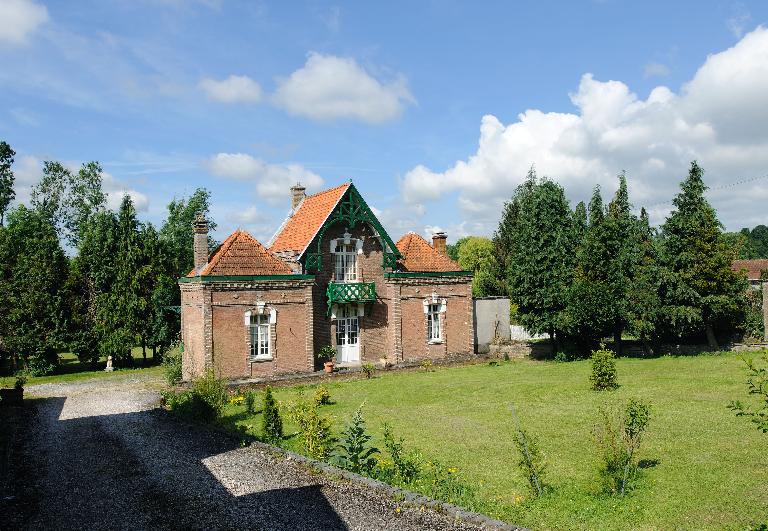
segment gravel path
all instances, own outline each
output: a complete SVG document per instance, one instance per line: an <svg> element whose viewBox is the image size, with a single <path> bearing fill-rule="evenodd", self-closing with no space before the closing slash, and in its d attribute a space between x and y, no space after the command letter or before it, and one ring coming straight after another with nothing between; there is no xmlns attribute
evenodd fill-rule
<svg viewBox="0 0 768 531"><path fill-rule="evenodd" d="M11 504L12 518L0 521L0 528L14 521L29 529L263 529L267 530L354 529L367 530L482 529L432 510L419 507L402 507L383 491L359 483L318 474L299 462L255 446L239 448L230 437L178 421L157 407L160 382L148 376L118 376L75 383L42 385L28 388L27 393L46 398L26 402L21 468L26 484L6 499L24 498L24 503Z"/></svg>

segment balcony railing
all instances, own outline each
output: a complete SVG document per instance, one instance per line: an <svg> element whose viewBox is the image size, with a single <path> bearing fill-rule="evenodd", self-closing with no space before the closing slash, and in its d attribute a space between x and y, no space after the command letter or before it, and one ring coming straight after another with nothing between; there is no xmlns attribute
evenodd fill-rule
<svg viewBox="0 0 768 531"><path fill-rule="evenodd" d="M326 290L328 309L329 315L333 304L339 304L357 302L374 302L376 299L376 290L374 282L340 283L330 282Z"/></svg>

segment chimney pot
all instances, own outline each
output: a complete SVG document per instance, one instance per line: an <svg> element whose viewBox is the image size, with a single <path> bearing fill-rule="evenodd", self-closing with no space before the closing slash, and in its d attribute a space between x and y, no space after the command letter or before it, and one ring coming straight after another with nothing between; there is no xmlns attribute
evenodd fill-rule
<svg viewBox="0 0 768 531"><path fill-rule="evenodd" d="M203 213L197 212L193 223L194 245L193 243L194 253L194 265L195 271L199 273L208 263L208 223Z"/></svg>
<svg viewBox="0 0 768 531"><path fill-rule="evenodd" d="M446 244L447 236L445 232L440 231L433 234L432 241L433 239L433 248L439 253L447 256L447 248Z"/></svg>
<svg viewBox="0 0 768 531"><path fill-rule="evenodd" d="M306 188L299 183L298 183L290 188L291 194L291 198L292 202L291 207L292 213L295 213L298 207L306 196Z"/></svg>

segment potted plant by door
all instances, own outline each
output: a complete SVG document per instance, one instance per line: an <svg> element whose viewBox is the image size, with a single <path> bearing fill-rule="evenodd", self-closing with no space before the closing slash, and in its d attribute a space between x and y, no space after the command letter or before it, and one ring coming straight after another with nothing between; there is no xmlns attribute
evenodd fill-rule
<svg viewBox="0 0 768 531"><path fill-rule="evenodd" d="M336 349L328 344L320 349L317 355L318 360L323 362L324 368L324 372L329 373L333 371L336 354Z"/></svg>

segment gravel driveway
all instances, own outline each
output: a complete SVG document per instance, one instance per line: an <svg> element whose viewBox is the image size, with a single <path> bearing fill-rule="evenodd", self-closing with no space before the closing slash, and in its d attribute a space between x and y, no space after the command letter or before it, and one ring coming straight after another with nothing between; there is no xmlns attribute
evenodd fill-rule
<svg viewBox="0 0 768 531"><path fill-rule="evenodd" d="M0 527L39 529L328 529L395 530L450 529L477 529L481 527L426 508L400 506L387 492L358 483L317 473L300 463L256 446L240 448L230 437L176 420L157 407L160 383L155 376L118 376L65 384L49 384L30 387L26 392L42 398L28 401L22 415L16 417L16 458L10 474L17 477L6 490Z"/></svg>

